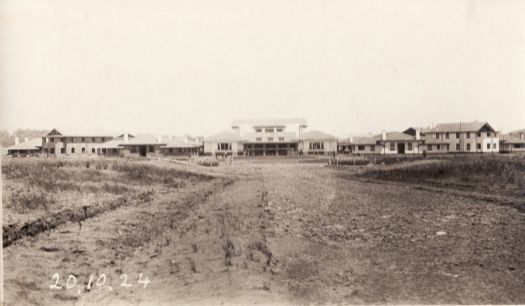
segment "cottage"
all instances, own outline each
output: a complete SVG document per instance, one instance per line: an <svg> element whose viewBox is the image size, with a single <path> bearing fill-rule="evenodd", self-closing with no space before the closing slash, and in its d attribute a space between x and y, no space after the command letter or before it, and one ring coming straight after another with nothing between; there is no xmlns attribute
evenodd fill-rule
<svg viewBox="0 0 525 306"><path fill-rule="evenodd" d="M120 147L119 155L127 157L140 157L159 156L161 152L161 147L166 146L166 143L162 141L162 136L155 137L150 135L139 135L135 137L126 137L126 134L124 134L123 142L119 143L117 147Z"/></svg>
<svg viewBox="0 0 525 306"><path fill-rule="evenodd" d="M501 135L499 139L500 139L500 152L505 153L510 153L525 152L525 129L514 131L507 134Z"/></svg>
<svg viewBox="0 0 525 306"><path fill-rule="evenodd" d="M314 131L305 132L298 136L298 146L299 152L308 155L325 155L331 153L335 153L338 147L337 138L333 136L320 131L313 130Z"/></svg>
<svg viewBox="0 0 525 306"><path fill-rule="evenodd" d="M23 156L34 155L38 154L42 152L42 138L35 138L30 140L26 136L24 142L20 142L18 135L15 139L15 144L7 148L7 155L14 156Z"/></svg>
<svg viewBox="0 0 525 306"><path fill-rule="evenodd" d="M198 137L193 137L186 135L183 137L169 137L165 140L166 145L160 148L160 153L166 156L183 156L198 155L202 150L203 146Z"/></svg>
<svg viewBox="0 0 525 306"><path fill-rule="evenodd" d="M230 155L237 156L242 154L243 150L243 143L246 141L237 134L229 131L225 131L220 133L213 135L204 139L204 153L214 155Z"/></svg>

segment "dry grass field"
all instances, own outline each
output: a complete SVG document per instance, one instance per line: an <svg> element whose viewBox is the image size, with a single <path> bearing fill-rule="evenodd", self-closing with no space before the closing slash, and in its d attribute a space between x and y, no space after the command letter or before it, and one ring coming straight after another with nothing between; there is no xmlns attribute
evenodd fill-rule
<svg viewBox="0 0 525 306"><path fill-rule="evenodd" d="M388 166L377 165L332 167L321 163L302 163L292 159L240 160L214 167L193 167L161 161L107 160L40 160L26 159L2 161L4 197L4 237L12 240L4 249L4 292L7 304L119 305L124 304L156 305L160 304L247 303L283 304L324 303L525 303L525 262L523 177L525 170L522 159L505 158L492 160L462 159L429 162L417 161ZM23 224L45 224L53 224L33 232Z"/></svg>

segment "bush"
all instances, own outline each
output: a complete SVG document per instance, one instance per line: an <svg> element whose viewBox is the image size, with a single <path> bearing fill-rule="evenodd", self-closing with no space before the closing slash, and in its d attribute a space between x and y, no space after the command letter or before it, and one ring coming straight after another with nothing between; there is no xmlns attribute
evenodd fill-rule
<svg viewBox="0 0 525 306"><path fill-rule="evenodd" d="M39 189L33 188L15 190L8 199L7 207L11 207L18 211L22 212L26 212L32 210L39 209L44 208L42 209L48 210L49 204L53 203L53 199L47 196L46 192Z"/></svg>

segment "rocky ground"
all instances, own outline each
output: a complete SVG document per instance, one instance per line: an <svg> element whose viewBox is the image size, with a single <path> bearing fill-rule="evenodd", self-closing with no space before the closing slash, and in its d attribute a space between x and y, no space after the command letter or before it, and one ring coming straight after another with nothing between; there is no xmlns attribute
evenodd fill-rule
<svg viewBox="0 0 525 306"><path fill-rule="evenodd" d="M233 304L260 303L270 304L336 303L525 303L525 245L524 241L525 217L522 209L523 199L513 198L500 201L453 190L390 182L353 179L351 174L357 167L330 168L322 164L300 164L292 161L252 163L246 160L227 167L197 168L199 172L214 175L215 179L194 184L173 192L156 193L152 202L123 206L77 223L67 223L33 237L25 237L4 248L4 295L6 304L98 304ZM158 166L192 168L156 160ZM50 289L55 284L62 289Z"/></svg>

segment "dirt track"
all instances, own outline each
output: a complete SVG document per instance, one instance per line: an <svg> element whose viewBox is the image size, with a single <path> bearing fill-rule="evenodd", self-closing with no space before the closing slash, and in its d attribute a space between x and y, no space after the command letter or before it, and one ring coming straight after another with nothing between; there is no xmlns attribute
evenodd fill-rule
<svg viewBox="0 0 525 306"><path fill-rule="evenodd" d="M84 221L81 227L76 223L68 223L40 235L19 240L4 250L5 297L7 304L90 304L255 303L525 303L525 245L524 241L525 215L512 206L458 196L445 190L422 190L399 184L373 184L341 177L340 171L315 164L277 163L240 164L210 171L216 174L227 173L235 178L233 185L219 179L200 183L173 194L160 194L147 205L126 206ZM72 289L50 290L55 272L60 274L60 285L64 287L69 274L75 275L78 284ZM91 274L97 277L103 273L108 277L104 285L85 290ZM140 272L152 282L145 288L136 282ZM134 287L121 287L123 273Z"/></svg>

